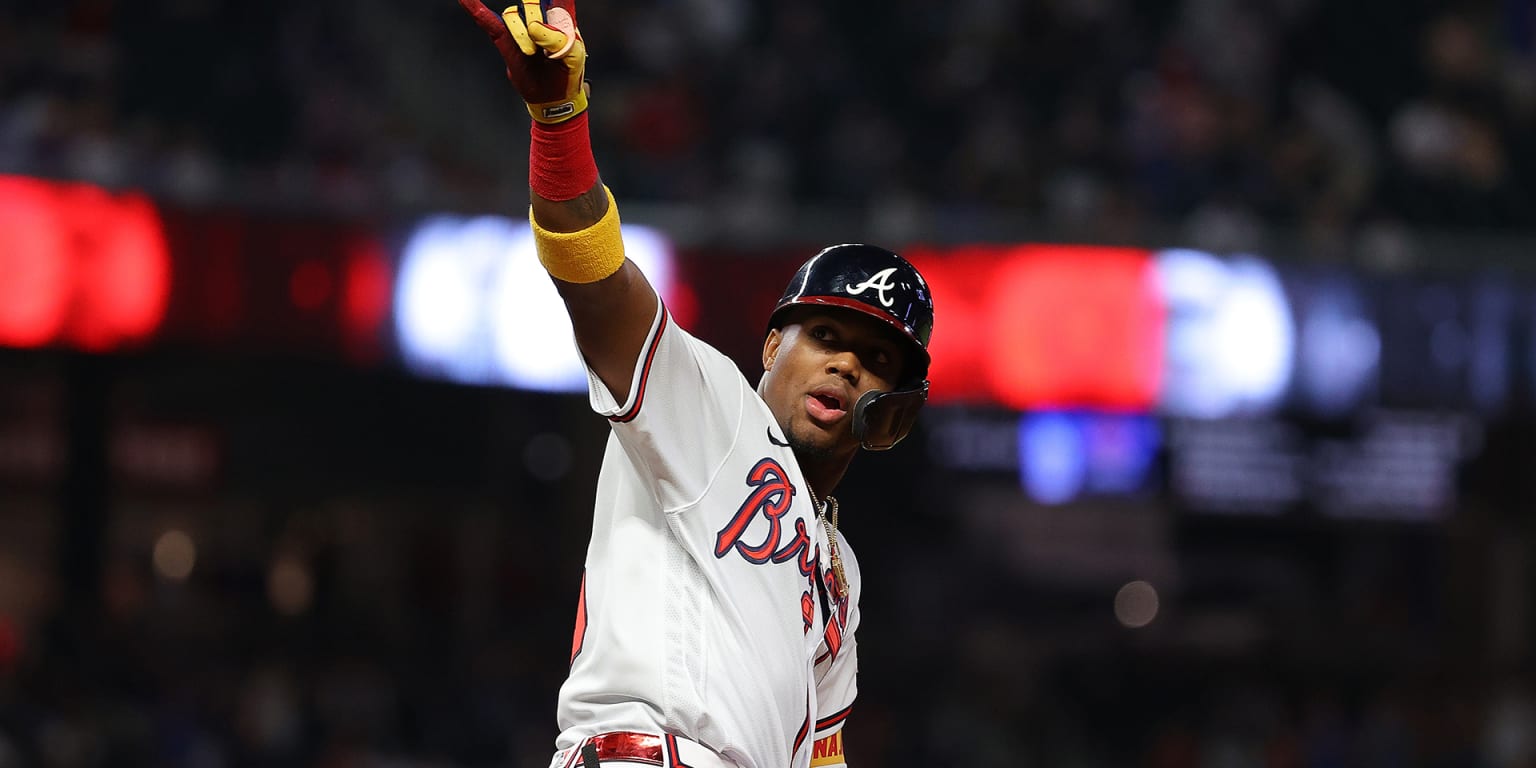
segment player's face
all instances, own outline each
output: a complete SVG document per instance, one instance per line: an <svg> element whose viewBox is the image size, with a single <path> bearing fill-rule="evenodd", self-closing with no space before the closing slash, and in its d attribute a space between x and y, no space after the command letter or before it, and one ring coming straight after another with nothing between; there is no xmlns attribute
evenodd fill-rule
<svg viewBox="0 0 1536 768"><path fill-rule="evenodd" d="M875 319L853 311L804 309L791 314L783 328L770 332L764 346L763 359L765 370L761 392L792 446L802 458L847 455L859 447L852 430L852 410L859 397L872 390L889 391L896 387L907 362L906 344L896 332Z"/></svg>

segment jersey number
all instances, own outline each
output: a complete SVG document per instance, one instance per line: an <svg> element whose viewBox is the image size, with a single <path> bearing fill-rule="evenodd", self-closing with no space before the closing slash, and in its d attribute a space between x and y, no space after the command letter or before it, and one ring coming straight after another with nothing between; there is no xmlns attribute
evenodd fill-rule
<svg viewBox="0 0 1536 768"><path fill-rule="evenodd" d="M570 660L572 664L582 649L587 628L587 615L585 585L585 572L583 572L577 610Z"/></svg>

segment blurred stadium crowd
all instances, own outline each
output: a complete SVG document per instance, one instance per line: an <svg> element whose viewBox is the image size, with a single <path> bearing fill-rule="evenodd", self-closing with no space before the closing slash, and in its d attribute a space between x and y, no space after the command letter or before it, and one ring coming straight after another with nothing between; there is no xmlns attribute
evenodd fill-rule
<svg viewBox="0 0 1536 768"><path fill-rule="evenodd" d="M867 206L889 220L936 217L953 227L976 215L1028 216L1107 237L1147 220L1172 223L1221 241L1273 222L1323 234L1372 226L1520 229L1536 218L1536 15L1523 0L1324 3L1320 0L1056 0L1026 3L968 0L935 9L929 3L752 3L745 0L656 0L594 6L581 20L592 47L599 162L621 199L738 205L744 216L769 216L795 203ZM211 0L80 0L43 4L10 0L0 15L0 170L145 187L168 199L199 203L236 201L356 210L418 205L481 210L520 206L523 119L492 55L452 2L275 2L255 6Z"/></svg>
<svg viewBox="0 0 1536 768"><path fill-rule="evenodd" d="M864 212L895 233L924 222L962 230L976 217L1019 217L1104 242L1135 238L1147 226L1170 227L1205 248L1252 242L1265 227L1281 226L1321 240L1408 228L1528 232L1536 220L1536 3L1355 0L957 0L948 4L719 0L593 1L580 19L591 48L598 163L622 201L679 203L769 229L808 205ZM545 509L527 518L440 511L504 502L491 491L483 498L253 502L295 511L275 524L225 498L200 532L196 579L157 572L154 537L114 541L90 613L53 617L34 635L0 619L0 766L459 766L539 764L548 754L584 535ZM1296 605L1253 607L1267 633L1245 655L1054 623L1053 610L995 563L910 563L881 544L952 528L946 498L899 487L939 513L850 525L866 573L892 576L867 598L864 693L848 726L857 767L927 765L1197 768L1375 767L1530 768L1536 765L1536 704L1529 669L1480 658L1483 638L1457 634L1469 610L1431 576L1425 606L1394 603L1398 580L1420 578L1416 561L1370 561L1332 573L1345 584L1321 618L1306 612L1330 589L1313 584ZM451 0L223 2L219 0L0 0L0 171L143 189L172 204L356 212L520 210L526 201L524 117L489 48ZM0 558L0 598L47 613L61 601L50 578ZM590 476L565 478L575 508L589 500ZM989 600L990 588L1018 591L1017 602ZM278 574L286 551L303 567Z"/></svg>
<svg viewBox="0 0 1536 768"><path fill-rule="evenodd" d="M563 676L569 608L572 524L553 515L508 517L471 504L433 507L421 500L355 498L294 508L275 526L240 505L199 511L195 576L187 579L163 537L121 547L105 565L100 610L74 632L62 623L23 650L0 635L0 766L391 767L541 765L554 734L550 701ZM1433 599L1423 606L1400 605L1383 579L1419 566L1343 568L1344 599L1230 612L1225 630L1208 626L1203 640L1176 637L1178 630L1137 634L1111 625L1106 606L1072 615L995 566L949 561L917 565L889 542L932 529L932 521L896 518L855 524L866 562L887 576L870 601L861 648L861 697L849 726L850 750L860 766L1008 766L1184 768L1526 768L1536 764L1536 704L1528 681L1462 651L1438 660L1428 646L1445 647L1458 612ZM1245 632L1258 633L1256 647L1242 651Z"/></svg>

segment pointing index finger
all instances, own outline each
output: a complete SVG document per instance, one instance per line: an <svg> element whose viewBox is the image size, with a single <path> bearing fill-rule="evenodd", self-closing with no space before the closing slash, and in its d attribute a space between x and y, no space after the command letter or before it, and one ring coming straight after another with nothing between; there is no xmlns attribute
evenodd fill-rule
<svg viewBox="0 0 1536 768"><path fill-rule="evenodd" d="M522 0L522 4L524 16L524 20L527 25L544 22L544 16L542 4L542 0Z"/></svg>
<svg viewBox="0 0 1536 768"><path fill-rule="evenodd" d="M535 54L538 50L528 33L524 20L520 14L518 5L512 5L505 8L502 13L502 22L511 35L521 53L531 56Z"/></svg>

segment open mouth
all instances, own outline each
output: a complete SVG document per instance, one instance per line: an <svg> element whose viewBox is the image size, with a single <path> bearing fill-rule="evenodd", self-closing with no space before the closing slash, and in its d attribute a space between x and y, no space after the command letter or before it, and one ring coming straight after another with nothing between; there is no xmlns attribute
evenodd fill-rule
<svg viewBox="0 0 1536 768"><path fill-rule="evenodd" d="M837 394L823 390L819 390L808 395L806 399L807 409L814 420L825 422L831 422L840 419L846 412L845 405L842 398Z"/></svg>

